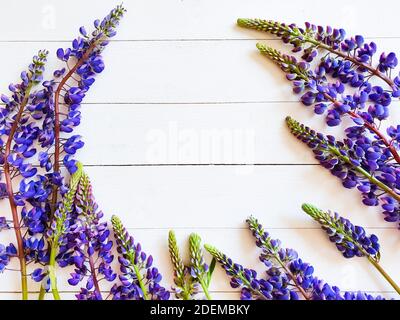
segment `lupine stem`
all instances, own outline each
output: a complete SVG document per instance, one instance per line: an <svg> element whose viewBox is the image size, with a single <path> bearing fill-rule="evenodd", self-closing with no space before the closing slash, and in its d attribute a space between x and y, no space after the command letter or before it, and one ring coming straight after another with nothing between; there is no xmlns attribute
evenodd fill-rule
<svg viewBox="0 0 400 320"><path fill-rule="evenodd" d="M369 256L368 255L368 259L371 263L381 274L389 283L395 290L400 296L400 288L395 282L386 272L381 266L379 263Z"/></svg>
<svg viewBox="0 0 400 320"><path fill-rule="evenodd" d="M208 300L212 300L212 298L210 294L209 295L209 291L208 288L203 279L199 279L199 282L202 288L207 299Z"/></svg>
<svg viewBox="0 0 400 320"><path fill-rule="evenodd" d="M56 267L56 254L58 250L58 244L54 241L53 244L51 248L49 264L48 266L49 268L49 272L50 284L53 296L55 300L59 300L61 299L57 288L57 282L55 269Z"/></svg>
<svg viewBox="0 0 400 320"><path fill-rule="evenodd" d="M45 294L46 292L42 285L41 285L39 293L38 300L44 300Z"/></svg>
<svg viewBox="0 0 400 320"><path fill-rule="evenodd" d="M144 300L149 300L148 293L146 288L143 282L143 278L139 270L139 269L135 263L134 265L134 260L135 259L131 260L136 275L139 283L139 285L143 293L143 296Z"/></svg>
<svg viewBox="0 0 400 320"><path fill-rule="evenodd" d="M91 275L95 289L98 295L102 298L101 291L99 285L99 283L97 277L95 265L93 260L93 256L91 255L89 255L89 263Z"/></svg>
<svg viewBox="0 0 400 320"><path fill-rule="evenodd" d="M17 242L18 252L18 256L20 265L21 281L22 297L23 301L28 299L28 290L27 279L26 262L22 235L21 230L20 220L18 216L17 206L16 206L14 198L14 194L10 169L10 165L8 159L11 152L11 144L14 138L14 136L25 108L28 102L31 89L32 89L33 83L31 82L27 88L22 102L13 123L6 143L4 159L4 172L6 183L7 192L12 215L13 224Z"/></svg>

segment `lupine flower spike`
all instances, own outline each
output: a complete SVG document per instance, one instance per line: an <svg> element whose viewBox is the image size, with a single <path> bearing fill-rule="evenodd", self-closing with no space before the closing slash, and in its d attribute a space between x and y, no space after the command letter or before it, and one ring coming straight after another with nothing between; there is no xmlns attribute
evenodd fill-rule
<svg viewBox="0 0 400 320"><path fill-rule="evenodd" d="M372 58L376 51L375 43L366 44L361 36L345 39L345 33L342 29L322 28L307 23L304 29L291 25L287 25L276 22L256 19L238 19L239 25L272 33L293 45L295 52L303 50L302 61L261 44L256 44L261 53L279 65L293 85L294 93L302 93L301 100L305 106L314 106L315 114L326 114L326 121L329 126L340 125L342 117L349 116L355 124L345 129L347 138L343 143L350 149L352 154L347 165L343 168L344 157L340 160L330 157L331 162L324 162L326 167L343 180L343 184L347 189L356 187L363 193L363 203L368 206L382 205L385 220L389 222L400 222L400 197L396 191L399 187L397 183L399 172L400 157L399 153L400 129L391 125L384 134L380 129L381 121L387 119L392 98L400 96L400 77L390 78L391 70L397 66L397 57L393 54L382 54L377 67L372 67ZM316 58L321 47L334 56L323 55L316 69L312 70L309 62ZM388 83L391 88L390 92L370 82L371 76L377 76ZM326 152L314 150L319 158L324 156ZM356 168L357 174L348 169L351 162ZM327 75L337 78L337 82L329 82ZM360 183L356 182L360 175L364 177ZM350 92L346 94L346 87L352 87ZM315 143L311 143L313 150ZM334 140L333 136L327 138Z"/></svg>
<svg viewBox="0 0 400 320"><path fill-rule="evenodd" d="M399 210L400 197L396 191L398 189L397 178L400 174L399 168L394 168L384 167L385 156L364 145L362 140L354 142L350 138L343 141L338 141L332 136L326 136L313 130L291 118L287 117L286 122L291 132L295 137L309 146L313 151L317 160L335 176L342 180L343 186L347 188L356 188L361 192L364 204L371 206L382 205L385 220L389 222L396 222L400 221L400 208ZM376 169L372 169L373 163L377 163Z"/></svg>
<svg viewBox="0 0 400 320"><path fill-rule="evenodd" d="M47 221L51 221L58 204L63 193L63 185L60 170L60 164L63 163L71 175L77 170L77 162L72 158L84 144L79 135L70 135L76 126L80 125L81 117L80 106L86 94L95 81L95 77L104 70L105 66L101 54L111 37L115 36L117 27L126 10L120 5L115 8L102 20L94 20L94 30L90 33L83 27L79 28L80 36L73 40L71 48L57 50L57 57L65 63L65 67L55 70L53 80L43 82L44 88L40 93L37 109L41 106L49 106L50 110L43 119L44 129L39 139L41 146L47 149L39 154L40 166L44 168L48 174L51 185L50 194L45 205L47 213ZM45 292L42 287L38 299L43 299ZM68 134L64 138L62 134Z"/></svg>
<svg viewBox="0 0 400 320"><path fill-rule="evenodd" d="M201 286L205 295L208 300L212 300L209 292L209 287L216 262L214 258L209 266L205 263L201 243L201 238L196 234L191 234L189 240L190 263L187 267L182 260L176 240L175 233L171 230L169 233L169 237L168 241L171 260L174 270L174 282L176 286L173 291L178 299L188 300L192 300L199 291L199 286Z"/></svg>
<svg viewBox="0 0 400 320"><path fill-rule="evenodd" d="M50 246L50 257L48 265L48 275L50 286L54 299L60 300L60 296L57 288L56 269L56 259L59 253L60 247L67 246L69 233L71 229L71 225L74 202L79 183L83 172L81 163L77 163L77 170L72 174L68 190L64 196L63 199L55 213L51 223L51 228L47 232L47 236ZM46 288L46 282L42 282L42 287ZM36 276L38 271L36 270Z"/></svg>
<svg viewBox="0 0 400 320"><path fill-rule="evenodd" d="M323 211L309 204L303 204L302 209L312 218L320 224L322 229L327 233L331 242L335 243L337 248L345 258L362 257L366 257L371 264L375 267L390 284L395 289L398 294L400 294L400 288L388 274L384 270L379 263L380 257L380 248L377 236L373 235L368 236L364 228L354 225L348 220L335 213Z"/></svg>
<svg viewBox="0 0 400 320"><path fill-rule="evenodd" d="M357 132L364 136L366 132L372 134L377 140L377 145L385 149L391 154L393 158L388 160L400 160L400 157L397 152L395 139L390 141L390 132L388 138L383 132L379 131L379 123L388 117L389 113L388 107L391 102L390 96L381 88L376 86L372 87L368 82L364 82L360 92L350 95L344 95L345 89L344 84L340 81L333 83L329 82L326 76L326 72L323 67L319 67L312 71L309 63L302 61L298 61L296 57L284 54L274 49L261 44L256 44L261 53L276 63L286 74L287 79L293 82L293 91L296 93L302 93L301 100L304 105L309 106L313 105L316 114L322 114L326 113L326 121L329 126L336 126L340 124L343 116L350 116L357 126L349 127L346 131L349 137L354 137L354 133ZM364 111L366 104L371 104L367 112Z"/></svg>
<svg viewBox="0 0 400 320"><path fill-rule="evenodd" d="M174 231L169 231L168 244L170 256L174 272L174 281L175 287L172 288L172 292L174 292L176 298L184 300L192 300L198 291L199 284L191 275L189 268L185 266L181 256Z"/></svg>
<svg viewBox="0 0 400 320"><path fill-rule="evenodd" d="M211 297L209 293L209 289L211 278L215 268L216 260L213 258L210 265L206 264L204 260L202 247L201 244L201 239L199 235L192 233L189 238L190 250L190 272L193 278L195 278L200 284L208 300L211 300Z"/></svg>
<svg viewBox="0 0 400 320"><path fill-rule="evenodd" d="M37 174L38 169L33 167L34 162L32 158L37 152L36 144L42 131L37 124L37 118L47 113L46 108L42 108L35 113L33 109L37 106L38 93L34 90L43 78L44 67L47 60L48 52L42 49L33 59L27 70L21 73L21 82L17 84L9 84L11 96L1 95L1 100L4 105L0 110L0 125L1 145L0 163L3 167L5 182L0 183L0 199L8 199L13 221L7 221L6 217L1 217L2 221L0 229L14 228L16 238L17 248L12 244L3 249L2 245L0 271L4 269L10 258L18 256L20 268L22 297L25 301L28 297L27 274L26 265L29 260L38 260L30 255L30 250L35 251L41 241L33 237L36 233L44 232L42 228L40 203L48 194L47 180L44 176ZM15 178L19 180L19 190L14 190L13 182ZM25 205L31 207L30 214L28 218ZM21 228L27 228L27 232L23 233ZM20 212L18 207L22 208Z"/></svg>
<svg viewBox="0 0 400 320"><path fill-rule="evenodd" d="M116 241L117 249L119 255L118 260L120 264L121 275L119 276L120 284L116 284L112 287L111 292L114 300L168 300L170 296L170 292L160 285L162 277L157 268L153 266L153 257L143 252L140 243L135 243L134 239L126 230L117 216L113 216L111 220Z"/></svg>
<svg viewBox="0 0 400 320"><path fill-rule="evenodd" d="M255 218L251 217L247 220L249 228L256 240L256 244L262 251L259 258L266 268L266 272L264 277L258 277L256 270L246 268L234 262L224 254L214 247L209 245L205 246L207 251L220 263L222 267L231 278L231 286L234 288L241 288L241 299L246 300L254 299L271 300L287 300L291 299L296 300L301 298L308 300L382 300L380 296L375 297L363 292L341 292L339 288L328 284L314 276L314 268L309 264L302 261L295 250L282 248L279 240L272 239Z"/></svg>
<svg viewBox="0 0 400 320"><path fill-rule="evenodd" d="M344 80L348 80L353 84L362 82L365 78L375 76L384 81L390 88L394 97L400 97L400 79L398 76L394 78L391 77L392 70L398 65L398 60L395 53L382 53L379 58L379 63L375 66L372 65L372 60L377 51L377 45L373 42L367 43L362 35L358 35L346 38L346 30L337 28L317 26L307 22L304 27L300 27L293 24L287 24L275 21L259 19L245 19L241 18L237 20L239 26L266 32L273 34L282 39L283 43L289 43L294 47L292 52L302 52L302 57L305 61L310 62L318 56L318 50L323 50L329 54L324 56L321 60L321 64L327 67L327 71Z"/></svg>
<svg viewBox="0 0 400 320"><path fill-rule="evenodd" d="M71 264L75 266L75 270L68 281L73 287L84 280L86 281L85 287L81 288L80 293L75 296L80 300L101 300L103 299L99 284L103 280L110 282L114 281L117 275L112 269L110 264L112 263L114 257L111 252L113 243L110 239L110 232L107 222L100 222L103 215L94 199L91 183L87 174L83 171L77 190L75 200L75 209L73 223L70 228L67 245L62 247L58 261L61 266L66 266Z"/></svg>
<svg viewBox="0 0 400 320"><path fill-rule="evenodd" d="M205 247L208 252L212 255L225 271L227 275L231 277L230 283L232 288L241 288L241 300L267 300L272 299L272 295L270 293L272 287L267 280L263 279L258 279L257 274L255 270L245 268L241 265L234 262L228 257L223 253L213 246L206 244Z"/></svg>

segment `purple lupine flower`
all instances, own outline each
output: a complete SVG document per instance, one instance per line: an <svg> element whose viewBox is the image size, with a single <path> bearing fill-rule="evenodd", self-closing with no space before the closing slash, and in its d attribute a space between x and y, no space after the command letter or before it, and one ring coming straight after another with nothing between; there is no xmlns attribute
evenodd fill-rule
<svg viewBox="0 0 400 320"><path fill-rule="evenodd" d="M55 79L49 82L48 93L43 95L47 97L54 92L53 112L52 117L47 120L53 127L51 132L46 132L43 136L43 141L48 144L48 140L54 141L56 150L54 157L54 171L59 172L60 151L63 150L64 154L61 160L66 166L70 173L74 173L76 169L75 162L70 156L83 146L83 142L79 140L79 136L72 136L65 141L60 140L60 133L71 133L76 126L79 125L81 114L79 110L82 102L88 91L95 80L96 75L100 73L104 70L104 63L101 54L111 37L115 36L117 27L126 10L120 4L110 12L102 21L96 20L94 23L94 32L88 33L84 27L79 28L80 36L74 39L71 47L66 49L60 48L57 51L57 56L61 61L65 62L67 66L72 65L67 73L67 68L62 68L55 71L54 75ZM60 112L60 102L61 98L64 105L65 112ZM66 82L71 79L75 81L65 86ZM61 97L61 91L66 93ZM43 162L43 165L48 163Z"/></svg>
<svg viewBox="0 0 400 320"><path fill-rule="evenodd" d="M326 136L311 129L288 117L286 121L289 128L295 137L306 144L312 149L316 159L335 176L341 180L344 187L349 188L357 188L362 195L362 202L368 206L376 206L380 204L384 210L383 213L386 221L391 222L400 222L400 197L395 190L398 188L397 182L400 175L400 170L396 167L387 164L387 160L391 158L386 148L383 150L379 148L379 143L372 141L365 137L360 138L355 141L349 138L342 141L338 141L332 136Z"/></svg>
<svg viewBox="0 0 400 320"><path fill-rule="evenodd" d="M10 262L10 258L17 256L17 250L15 246L11 243L7 246L2 245L4 244L0 244L0 273L4 272L4 271L9 263Z"/></svg>
<svg viewBox="0 0 400 320"><path fill-rule="evenodd" d="M307 204L303 204L302 208L306 213L319 223L321 224L321 228L326 231L331 242L335 243L337 248L345 258L360 257L367 256L379 262L380 255L379 251L380 247L377 236L373 234L369 236L366 233L365 229L360 226L353 225L349 220L342 217L336 213L325 212L314 207L314 206Z"/></svg>
<svg viewBox="0 0 400 320"><path fill-rule="evenodd" d="M111 251L113 243L110 239L110 231L106 222L100 222L104 214L99 210L93 195L92 188L89 178L86 173L83 173L80 179L75 197L75 213L67 237L68 243L61 247L58 260L60 265L74 265L75 269L68 281L70 285L75 286L85 279L85 285L76 296L80 300L101 300L103 299L99 285L100 281L105 280L110 282L114 281L117 275L112 269L110 265L114 257Z"/></svg>
<svg viewBox="0 0 400 320"><path fill-rule="evenodd" d="M6 184L4 183L0 183L0 200L3 199L7 198L8 196L7 190L6 188Z"/></svg>
<svg viewBox="0 0 400 320"><path fill-rule="evenodd" d="M10 229L10 222L5 218L7 217L0 217L0 231Z"/></svg>
<svg viewBox="0 0 400 320"><path fill-rule="evenodd" d="M320 224L322 229L327 233L331 242L335 243L337 248L345 258L360 257L366 257L371 264L377 269L396 291L396 292L400 294L400 288L393 280L383 269L379 264L380 257L381 257L379 249L380 249L379 241L377 236L373 234L368 236L366 233L365 229L360 226L354 225L348 220L335 213L327 212L321 210L309 204L303 204L302 209L311 217Z"/></svg>
<svg viewBox="0 0 400 320"><path fill-rule="evenodd" d="M386 156L385 167L397 167L400 162L399 145L393 134L393 128L388 128L388 135L379 130L380 122L389 116L389 106L391 102L391 95L381 87L372 84L355 76L351 76L353 84L342 78L335 82L329 82L327 76L330 65L320 65L313 72L309 64L303 61L299 61L294 57L283 54L278 51L258 43L259 50L266 56L278 64L293 84L295 93L302 93L301 101L307 106L313 106L316 114L326 114L326 121L329 126L337 126L342 122L342 118L346 116L350 117L356 125L346 128L347 138L362 143L364 148L368 147L367 143ZM345 88L346 83L358 88L356 91L346 95ZM376 166L375 159L372 159L371 164ZM348 60L344 64L348 64Z"/></svg>
<svg viewBox="0 0 400 320"><path fill-rule="evenodd" d="M68 242L67 232L73 223L74 212L64 212L64 201L69 189L60 172L60 163L64 164L70 174L75 175L79 169L79 165L73 157L78 149L83 148L83 143L78 135L70 135L80 123L81 119L80 106L87 92L93 83L97 74L103 71L104 65L101 57L101 53L107 44L109 38L115 35L115 29L126 10L121 6L117 6L101 22L95 21L93 33L88 34L82 26L80 30L80 36L73 40L70 48L57 50L57 57L66 63L66 67L61 67L53 73L54 78L43 82L41 90L34 94L34 102L30 108L33 119L41 121L42 126L37 133L37 138L42 149L39 153L39 165L46 170L45 176L47 181L44 185L41 200L47 198L40 206L47 214L46 229L46 236L49 242L46 247L47 251L44 262L52 263L48 258L52 240L55 234L60 237L59 248L63 253ZM102 272L110 278L114 275L111 270L105 268ZM25 189L27 197L31 195L29 191L36 186L29 186ZM49 280L43 278L44 287L49 288ZM60 259L59 265L65 264L65 260Z"/></svg>
<svg viewBox="0 0 400 320"><path fill-rule="evenodd" d="M302 57L305 61L310 62L318 56L317 50L324 50L320 63L324 67L326 72L338 78L345 83L349 83L355 87L360 87L370 77L377 77L384 81L390 88L392 97L400 97L400 77L391 78L391 71L397 66L398 62L396 55L392 52L388 54L382 53L376 67L372 65L373 58L377 51L377 45L373 42L367 43L362 35L358 35L346 38L346 34L345 29L319 26L306 22L304 27L300 27L294 24L287 24L269 20L257 19L238 19L238 25L247 28L259 30L273 34L282 39L283 43L290 43L293 47L293 52L302 52Z"/></svg>
<svg viewBox="0 0 400 320"><path fill-rule="evenodd" d="M170 296L170 292L160 285L162 277L157 268L153 266L153 257L143 252L140 243L136 243L126 230L117 216L113 216L111 220L117 245L117 250L119 254L118 260L120 264L120 269L121 273L119 276L120 284L116 284L112 287L111 292L114 300L168 300Z"/></svg>
<svg viewBox="0 0 400 320"><path fill-rule="evenodd" d="M49 248L49 256L45 262L49 264L40 272L37 268L35 274L32 274L34 280L42 279L42 288L47 290L51 289L55 299L59 300L60 298L57 287L56 274L56 259L68 243L69 235L74 215L74 202L79 183L83 172L82 165L78 163L78 170L71 176L71 180L62 200L59 204L57 209L49 222L50 227L46 229L45 235ZM30 248L43 250L45 243L43 239L31 238L24 244ZM38 276L42 273L46 275L43 277ZM62 266L62 259L60 264Z"/></svg>
<svg viewBox="0 0 400 320"><path fill-rule="evenodd" d="M80 104L88 89L93 84L95 74L102 72L105 67L100 55L109 38L115 35L115 29L124 11L123 6L118 6L101 22L95 22L95 30L90 36L84 35L85 39L75 39L72 44L72 49L58 50L57 55L62 56L70 65L75 62L76 68L66 79L67 67L54 71L54 79L43 81L44 66L48 55L48 51L39 51L27 69L21 73L21 82L9 85L10 95L0 95L3 105L0 109L0 135L5 146L0 155L0 164L4 166L4 175L19 179L19 186L17 193L4 183L0 183L0 199L8 198L13 212L21 215L21 220L17 219L14 213L13 225L20 244L19 251L24 251L24 255L20 257L21 265L25 265L25 261L46 264L49 260L49 247L43 237L52 235L51 229L54 225L53 216L58 215L59 211L53 212L62 205L58 201L59 195L64 196L68 189L59 170L59 165L62 161L72 174L78 169L72 155L84 145L77 135L64 139L60 138L59 131L70 133L80 122ZM26 278L23 274L22 279L23 297L27 299ZM37 153L40 166L45 169L45 174L34 166ZM60 113L59 103L66 106ZM78 81L74 84L72 80L66 84L70 77ZM68 228L69 221L66 221L64 227ZM27 230L22 237L22 228ZM33 278L40 279L38 273ZM60 154L64 155L63 159L59 159ZM61 142L54 147L56 141ZM10 199L9 194L15 194ZM44 279L46 283L48 288L48 280ZM64 96L60 99L60 92Z"/></svg>
<svg viewBox="0 0 400 320"><path fill-rule="evenodd" d="M318 300L359 300L363 300L367 298L373 300L379 300L383 297L374 297L365 293L360 292L356 293L348 292L341 293L340 289L335 286L331 286L315 276L313 267L308 263L302 261L295 250L282 248L279 240L272 239L255 218L251 217L247 220L249 228L256 240L256 245L262 249L260 260L266 267L266 277L258 280L256 271L251 269L247 269L240 265L233 262L232 260L212 246L206 245L207 251L220 263L222 267L231 278L230 284L234 288L241 288L241 299L245 300L254 299L281 300L297 299Z"/></svg>
<svg viewBox="0 0 400 320"><path fill-rule="evenodd" d="M37 168L33 167L34 162L33 157L37 152L36 146L40 130L36 119L32 115L30 106L35 104L36 87L42 81L45 63L46 63L48 52L43 50L33 57L32 62L28 67L26 71L21 72L21 80L18 84L9 84L10 95L1 95L1 99L4 104L0 109L0 135L4 145L0 154L0 162L3 166L6 184L2 183L0 186L0 199L8 198L10 208L13 213L13 226L17 240L20 264L22 269L26 264L31 250L35 250L36 243L26 240L33 235L31 231L24 233L20 229L26 227L25 221L20 219L19 214L20 207L29 206L37 207L37 202L43 200L43 187L39 184L47 178L37 173ZM27 278L21 273L21 282L23 299L27 299ZM14 179L18 179L20 185L19 190L14 190ZM24 248L25 244L33 245L29 248ZM12 253L9 257L16 256ZM16 248L8 246L8 248Z"/></svg>
<svg viewBox="0 0 400 320"><path fill-rule="evenodd" d="M302 94L301 100L305 106L314 106L315 114L325 114L328 126L336 126L341 123L343 117L348 116L352 119L355 125L347 127L345 131L348 139L343 142L353 155L348 160L359 167L356 174L336 158L322 164L343 181L343 185L347 188L357 187L363 193L363 203L368 206L382 205L386 221L395 222L400 220L399 202L400 198L397 192L398 163L400 163L399 144L396 126L388 127L386 134L379 129L381 121L387 119L392 97L400 97L400 77L390 78L390 72L397 64L397 58L393 53L381 55L380 62L376 68L371 65L372 57L378 51L375 43L366 44L362 35L346 39L343 32L337 29L317 27L308 23L304 29L276 22L256 19L239 19L239 25L272 33L295 46L295 51L312 50L317 47L329 51L323 57L315 70L311 69L308 58L303 56L304 61L298 61L295 57L286 55L260 44L257 45L261 52L280 66L294 86L294 92ZM386 82L392 90L387 90L370 82L371 76L377 76ZM323 152L311 146L316 154L317 159L324 158ZM346 94L346 85L355 88ZM326 75L331 76L338 81L332 83ZM361 170L364 178L359 180Z"/></svg>
<svg viewBox="0 0 400 320"><path fill-rule="evenodd" d="M208 252L212 255L225 271L227 275L231 277L230 284L232 288L241 288L241 300L269 300L273 298L272 294L273 286L267 279L259 278L257 272L252 269L245 268L241 265L232 261L231 259L214 247L206 244L205 247Z"/></svg>
<svg viewBox="0 0 400 320"><path fill-rule="evenodd" d="M335 82L330 82L327 77L329 65L321 65L312 71L310 64L303 61L298 61L296 57L284 54L274 49L268 47L262 44L256 44L260 52L278 64L287 75L287 79L292 81L295 93L301 93L301 102L306 106L314 106L314 112L317 114L326 114L326 121L329 126L336 126L340 124L344 116L350 116L357 126L362 127L372 133L377 134L377 130L374 121L378 122L386 119L389 115L389 106L391 102L391 95L381 87L377 86L373 86L366 80L351 76L351 83L345 79L341 79ZM346 83L359 89L355 93L351 94L346 94L344 85ZM384 142L383 136L380 142ZM369 107L367 111L367 104Z"/></svg>
<svg viewBox="0 0 400 320"><path fill-rule="evenodd" d="M279 274L279 279L284 279L286 288L278 286L281 289L274 292L274 298L281 299L298 299L298 295L302 295L304 299L309 299L310 294L309 291L313 282L314 276L313 277L314 268L308 264L299 259L296 251L292 249L285 249L281 247L281 242L276 239L272 239L269 234L265 231L260 223L255 218L250 217L247 221L249 228L256 240L256 245L263 250L261 251L260 260L267 268L267 273L271 275L271 279L275 279ZM289 285L295 287L296 289L292 291L289 289Z"/></svg>

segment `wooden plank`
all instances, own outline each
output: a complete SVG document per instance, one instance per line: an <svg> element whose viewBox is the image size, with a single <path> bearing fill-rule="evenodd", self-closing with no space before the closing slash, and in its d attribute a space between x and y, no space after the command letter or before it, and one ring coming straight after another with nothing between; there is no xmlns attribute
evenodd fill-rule
<svg viewBox="0 0 400 320"><path fill-rule="evenodd" d="M271 2L260 0L243 1L239 0L205 0L201 1L191 0L149 0L145 1L135 0L123 3L129 11L122 22L118 39L130 40L147 39L234 39L260 37L267 37L258 33L248 33L234 26L238 17L262 18L280 20L288 23L295 22L300 24L310 20L315 23L324 25L329 24L347 29L350 34L362 32L365 36L374 37L400 37L399 31L393 27L393 21L397 21L397 10L385 10L385 19L377 19L375 9L360 0L351 1L339 0L335 1L334 14L327 7L325 3L318 0L291 1ZM7 12L0 23L1 30L7 30L1 34L0 39L9 41L22 40L63 40L70 39L77 34L77 29L82 25L90 26L93 20L105 16L116 2L98 1L86 1L87 5L83 6L79 0L70 0L68 4L54 1L38 0L34 2L26 0L18 0L8 3L4 2L0 4L0 11Z"/></svg>
<svg viewBox="0 0 400 320"><path fill-rule="evenodd" d="M85 98L86 103L158 103L169 104L206 103L277 102L298 101L299 97L292 93L291 85L277 66L261 55L255 47L256 40L250 41L234 41L230 42L214 41L201 42L197 41L173 42L114 42L104 52L106 68ZM0 91L7 92L8 82L18 81L19 74L30 61L32 55L40 49L47 48L52 52L48 65L48 71L64 65L54 58L54 51L60 46L67 47L65 43L41 42L37 43L0 43L2 80ZM396 39L383 39L379 41L381 50L392 50L400 52L400 42ZM276 48L282 48L280 42L274 41L264 42Z"/></svg>
<svg viewBox="0 0 400 320"><path fill-rule="evenodd" d="M83 105L82 110L82 122L76 132L82 135L86 145L76 156L85 164L98 165L199 164L318 164L310 150L291 135L284 121L285 117L289 115L319 131L339 137L344 137L343 127L330 128L326 125L324 117L314 115L313 111L298 103L262 103L260 104L242 104L204 105L200 104L186 105ZM400 115L400 101L394 103L391 109L393 114L387 124L396 123ZM385 131L385 123L380 130Z"/></svg>
<svg viewBox="0 0 400 320"><path fill-rule="evenodd" d="M316 226L299 208L303 202L312 203L324 209L334 210L352 219L354 223L369 227L390 228L394 235L398 234L395 224L384 222L380 207L367 207L362 204L358 190L348 190L341 187L340 182L319 166L185 166L111 167L105 166L84 168L92 179L95 197L107 218L116 213L123 218L127 227L132 228L241 228L247 216L253 214L264 220L270 228L315 228ZM9 215L9 208L7 202L3 200L0 207L2 214Z"/></svg>

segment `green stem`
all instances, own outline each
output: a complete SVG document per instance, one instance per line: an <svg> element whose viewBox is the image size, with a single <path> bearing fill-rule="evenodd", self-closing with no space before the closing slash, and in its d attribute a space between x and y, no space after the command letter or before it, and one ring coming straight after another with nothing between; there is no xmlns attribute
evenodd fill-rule
<svg viewBox="0 0 400 320"><path fill-rule="evenodd" d="M57 287L57 282L55 269L56 267L56 256L58 249L58 247L55 240L52 245L51 248L49 263L48 268L49 266L49 275L51 288L53 296L55 300L61 300Z"/></svg>
<svg viewBox="0 0 400 320"><path fill-rule="evenodd" d="M199 279L199 282L202 288L207 299L208 300L212 300L210 293L209 295L208 287L205 283L203 279Z"/></svg>
<svg viewBox="0 0 400 320"><path fill-rule="evenodd" d="M379 263L369 256L368 255L368 259L372 264L381 274L389 283L395 290L400 296L400 288L395 282L386 272L380 265Z"/></svg>
<svg viewBox="0 0 400 320"><path fill-rule="evenodd" d="M22 299L24 300L28 300L28 291L27 278L26 273L27 275L26 264L27 263L20 264L21 268L21 276L22 294Z"/></svg>
<svg viewBox="0 0 400 320"><path fill-rule="evenodd" d="M39 300L44 300L45 294L46 292L42 285L41 285L39 294L38 299Z"/></svg>
<svg viewBox="0 0 400 320"><path fill-rule="evenodd" d="M139 285L143 293L143 296L144 300L149 300L149 299L148 295L147 290L143 282L142 276L136 264L132 263L134 262L134 259L131 259L132 264L136 275L139 283Z"/></svg>

